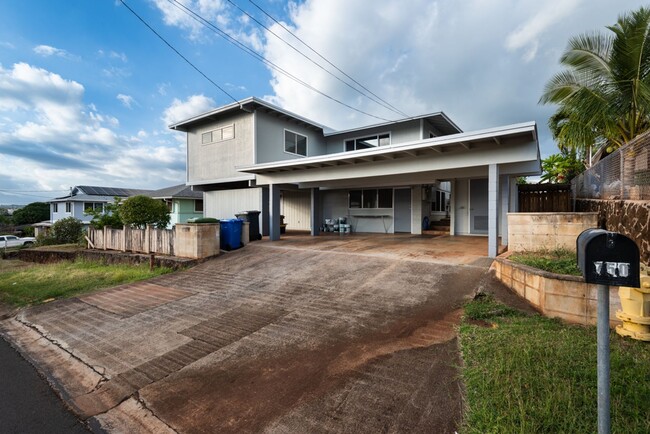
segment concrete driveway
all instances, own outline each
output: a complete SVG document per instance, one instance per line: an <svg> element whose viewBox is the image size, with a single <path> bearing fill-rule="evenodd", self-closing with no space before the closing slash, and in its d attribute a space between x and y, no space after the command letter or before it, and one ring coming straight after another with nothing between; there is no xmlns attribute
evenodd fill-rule
<svg viewBox="0 0 650 434"><path fill-rule="evenodd" d="M455 328L460 316L459 308L488 270L484 259L427 260L422 254L414 258L389 251L341 248L352 239L325 238L315 247L296 241L258 242L186 271L24 310L17 317L0 322L1 333L43 371L72 409L98 431L127 432L239 433L246 432L294 433L299 432L454 432L461 418L462 402L457 367L459 363Z"/></svg>

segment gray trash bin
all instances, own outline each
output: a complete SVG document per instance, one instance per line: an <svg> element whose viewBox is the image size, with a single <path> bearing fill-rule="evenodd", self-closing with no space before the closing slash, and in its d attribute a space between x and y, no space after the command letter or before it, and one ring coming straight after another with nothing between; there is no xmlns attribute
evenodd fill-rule
<svg viewBox="0 0 650 434"><path fill-rule="evenodd" d="M249 222L249 231L250 241L261 240L262 236L260 232L259 217L261 212L256 210L251 210L247 211L243 211L236 214L235 215L238 219Z"/></svg>

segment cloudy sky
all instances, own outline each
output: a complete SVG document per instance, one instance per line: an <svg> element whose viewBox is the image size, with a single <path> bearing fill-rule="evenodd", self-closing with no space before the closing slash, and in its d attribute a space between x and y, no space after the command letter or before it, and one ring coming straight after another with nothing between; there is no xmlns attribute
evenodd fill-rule
<svg viewBox="0 0 650 434"><path fill-rule="evenodd" d="M140 188L158 188L184 182L185 159L184 135L167 130L168 124L247 96L258 96L337 130L401 117L384 107L387 103L408 116L443 110L465 131L534 120L539 124L542 157L557 151L545 125L554 108L537 104L545 82L559 69L558 60L570 36L586 32L603 31L623 12L638 8L644 2L628 0L436 0L313 0L290 2L275 0L123 0L151 27L210 79L205 78L178 56L118 0L4 0L0 4L0 204L23 204L62 195L73 185L97 185ZM332 64L382 100L382 105L360 94ZM333 98L375 117L338 105ZM306 46L284 30L289 28Z"/></svg>

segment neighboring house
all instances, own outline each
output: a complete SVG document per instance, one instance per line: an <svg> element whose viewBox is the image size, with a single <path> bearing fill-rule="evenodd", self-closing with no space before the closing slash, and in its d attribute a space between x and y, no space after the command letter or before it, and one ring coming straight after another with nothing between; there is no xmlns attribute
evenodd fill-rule
<svg viewBox="0 0 650 434"><path fill-rule="evenodd" d="M116 197L125 199L131 196L140 195L149 195L153 190L123 188L119 188L95 186L75 186L69 195L50 200L50 221L37 224L43 226L50 225L61 219L68 217L73 217L87 224L92 220L92 217L86 213L91 210L100 210L103 212L108 203L113 203Z"/></svg>
<svg viewBox="0 0 650 434"><path fill-rule="evenodd" d="M170 228L177 223L186 223L191 218L198 218L203 217L203 192L199 191L193 191L191 187L183 184L165 188L148 193L147 195L153 198L162 200L167 204L170 214Z"/></svg>
<svg viewBox="0 0 650 434"><path fill-rule="evenodd" d="M421 234L424 216L435 221L450 212L450 235L488 235L489 256L496 256L499 236L503 244L507 244L507 213L516 209L516 177L541 174L536 124L531 122L465 133L442 112L418 116L402 120L340 131L333 131L317 123L256 98L249 98L174 124L169 128L187 133L187 185L204 193L204 213L207 217L232 218L238 211L258 209L262 212L262 232L273 240L280 238L281 213L289 229L307 229L316 236L325 218L347 217L357 232L404 233Z"/></svg>

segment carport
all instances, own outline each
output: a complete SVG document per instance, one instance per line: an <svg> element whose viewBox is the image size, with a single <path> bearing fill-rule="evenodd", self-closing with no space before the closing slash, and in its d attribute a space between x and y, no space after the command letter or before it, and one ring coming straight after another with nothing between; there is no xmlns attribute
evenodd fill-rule
<svg viewBox="0 0 650 434"><path fill-rule="evenodd" d="M423 207L426 191L423 187L443 181L451 183L450 235L482 235L488 238L488 257L497 256L499 236L503 245L507 245L507 212L516 211L516 177L540 174L540 160L536 124L531 122L485 130L449 135L405 143L270 163L258 164L237 168L241 172L255 174L257 186L268 186L270 240L280 240L280 195L283 190L297 189L310 192L311 204L310 211L311 235L318 235L324 217L340 215L355 218L391 220L392 231L396 232L400 212L397 204L407 210L407 229L414 235L422 233L422 221L426 211ZM390 206L357 206L352 201L350 192L388 190L392 191Z"/></svg>

